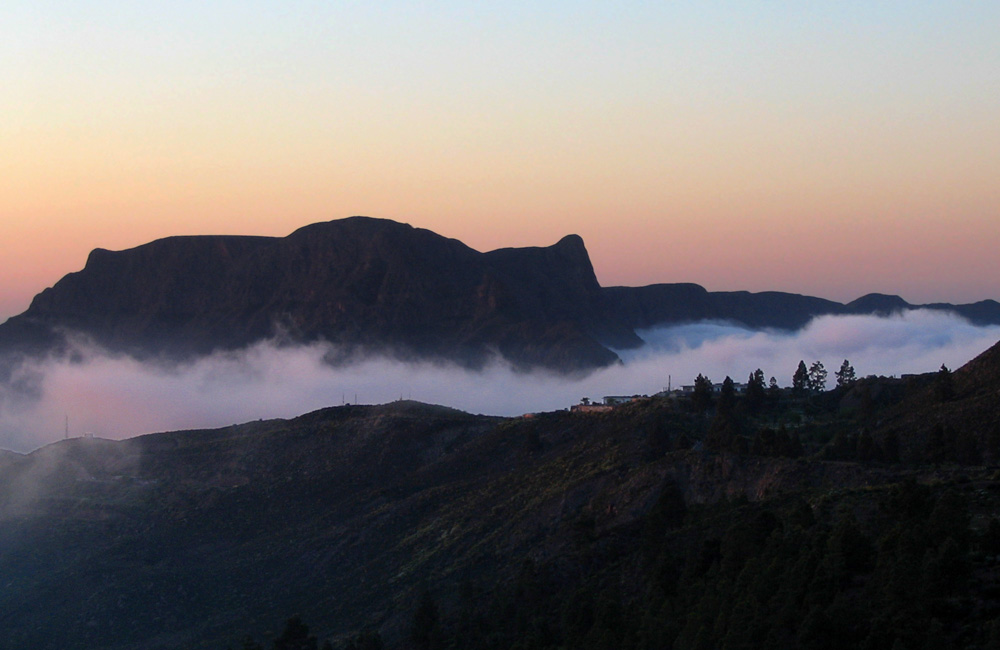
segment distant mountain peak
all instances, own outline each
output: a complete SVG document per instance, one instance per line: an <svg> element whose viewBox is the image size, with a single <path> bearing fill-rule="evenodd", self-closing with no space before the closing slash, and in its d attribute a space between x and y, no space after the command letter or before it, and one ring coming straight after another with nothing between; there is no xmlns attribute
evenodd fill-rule
<svg viewBox="0 0 1000 650"><path fill-rule="evenodd" d="M876 293L870 293L847 304L846 309L848 313L887 314L895 313L905 311L913 307L899 296Z"/></svg>

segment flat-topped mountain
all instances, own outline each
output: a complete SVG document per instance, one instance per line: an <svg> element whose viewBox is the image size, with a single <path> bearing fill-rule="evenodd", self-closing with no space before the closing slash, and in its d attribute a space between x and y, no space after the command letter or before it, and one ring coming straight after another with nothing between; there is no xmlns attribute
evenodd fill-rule
<svg viewBox="0 0 1000 650"><path fill-rule="evenodd" d="M495 350L517 365L554 367L569 370L607 365L617 358L606 346L629 347L640 343L630 328L616 317L604 299L581 238L570 235L549 248L506 249L480 253L458 241L392 221L358 217L303 227L285 238L218 236L170 237L125 251L94 250L82 271L70 274L36 297L27 311L0 327L0 338L38 347L58 345L66 331L80 332L108 349L138 355L187 356L238 348L276 336L292 341L326 341L347 347L390 352L396 356L445 358L465 363L481 363Z"/></svg>
<svg viewBox="0 0 1000 650"><path fill-rule="evenodd" d="M519 368L543 367L564 372L587 370L618 362L615 350L642 345L634 330L666 324L711 319L733 321L750 327L796 329L822 314L887 313L916 308L895 296L868 296L846 305L818 298L778 292L709 292L696 284L661 284L644 287L600 287L582 239L571 234L552 246L502 249L484 253L432 232L388 220L356 217L303 227L286 237L208 236L169 237L124 251L93 250L84 268L37 295L28 310L0 325L0 354L21 355L66 350L68 339L77 333L111 351L141 357L188 358L220 350L238 349L269 338L290 342L328 341L345 353L374 351L405 359L431 358L478 366L498 353ZM1000 303L985 301L968 306L930 305L925 307L955 311L978 323L1000 323Z"/></svg>

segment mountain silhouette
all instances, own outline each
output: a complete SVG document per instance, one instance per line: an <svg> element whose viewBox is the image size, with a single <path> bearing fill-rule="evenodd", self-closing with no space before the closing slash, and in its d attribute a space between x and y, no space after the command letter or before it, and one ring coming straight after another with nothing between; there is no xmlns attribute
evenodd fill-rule
<svg viewBox="0 0 1000 650"><path fill-rule="evenodd" d="M727 320L756 328L797 329L821 314L891 313L916 307L895 296L870 295L846 305L824 299L780 292L709 292L696 284L660 284L643 287L600 287L582 238L573 234L548 247L506 248L483 253L430 231L383 219L356 217L305 226L284 238L239 236L173 236L123 251L93 250L82 270L68 275L35 297L27 311L0 324L0 353L6 353L7 367L20 356L69 351L73 337L83 337L112 352L143 358L185 359L273 339L288 343L328 341L344 354L376 352L400 358L445 360L476 367L499 355L520 369L541 367L564 372L586 371L618 362L616 351L642 345L635 329L707 319ZM978 323L1000 323L1000 305L993 300L962 306L938 304L925 307L954 311Z"/></svg>

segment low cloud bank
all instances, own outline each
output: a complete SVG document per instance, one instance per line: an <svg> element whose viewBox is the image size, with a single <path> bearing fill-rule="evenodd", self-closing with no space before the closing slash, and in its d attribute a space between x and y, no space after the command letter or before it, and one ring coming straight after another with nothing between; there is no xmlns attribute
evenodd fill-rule
<svg viewBox="0 0 1000 650"><path fill-rule="evenodd" d="M81 349L82 361L46 360L22 369L21 376L36 378L40 392L27 397L0 385L0 448L27 451L63 438L68 417L70 436L127 437L150 432L223 426L259 419L293 417L319 408L347 403L384 403L402 398L447 405L474 413L509 415L565 408L585 397L599 398L605 395L654 394L668 385L690 384L699 372L719 382L727 375L741 382L757 367L787 386L799 360L822 361L832 375L846 357L860 376L933 372L943 363L955 369L1000 340L1000 326L977 327L954 315L932 311L914 311L895 317L835 316L817 318L796 334L751 330L723 323L707 322L639 331L647 346L620 353L625 363L576 380L544 372L517 373L501 360L478 372L448 364L403 362L373 357L335 368L322 361L332 350L324 344L282 348L266 342L237 353L216 354L192 363L166 368L89 349Z"/></svg>

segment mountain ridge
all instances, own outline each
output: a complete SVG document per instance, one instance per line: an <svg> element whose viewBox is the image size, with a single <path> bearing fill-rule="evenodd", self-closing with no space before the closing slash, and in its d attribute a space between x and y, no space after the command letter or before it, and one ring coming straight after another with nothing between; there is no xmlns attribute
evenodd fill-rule
<svg viewBox="0 0 1000 650"><path fill-rule="evenodd" d="M643 345L635 330L697 320L728 320L753 328L799 329L816 316L846 314L887 314L919 308L954 312L978 324L1000 324L1000 303L991 300L965 305L912 305L898 296L871 294L847 304L788 292L710 292L695 283L657 284L640 287L601 287L582 238L570 234L548 247L504 248L481 253L456 240L391 220L355 217L303 226L285 237L210 235L168 237L122 251L93 250L84 267L37 294L26 311L0 324L0 353L12 357L68 351L72 331L111 351L146 358L180 359L240 348L273 337L290 342L327 341L344 349L379 352L405 359L444 359L478 367L497 354L522 370L540 367L561 372L583 372L620 362L615 351Z"/></svg>
<svg viewBox="0 0 1000 650"><path fill-rule="evenodd" d="M895 518L908 516L899 503L922 513L915 520L923 532L935 499L946 504L948 491L960 491L974 508L972 535L986 537L1000 494L994 467L965 463L827 457L841 435L828 439L831 425L841 434L866 427L841 405L853 389L836 389L810 397L780 396L787 404L761 420L757 439L742 452L713 446L714 423L681 400L647 399L601 413L554 412L519 418L487 417L405 400L381 405L329 407L287 420L267 420L217 429L155 433L120 441L80 438L59 441L30 453L0 458L0 564L6 583L0 597L0 644L13 647L63 647L74 644L118 650L172 647L217 648L272 629L283 617L299 611L321 638L345 639L364 630L378 630L390 648L406 648L421 590L434 592L452 634L485 635L461 629L464 607L501 625L519 625L517 616L497 617L489 596L510 588L522 594L525 572L545 574L555 603L526 602L535 616L552 617L554 633L571 634L559 617L575 592L609 583L622 587L605 593L631 615L629 626L664 613L644 599L664 583L687 589L700 583L680 570L686 557L704 558L703 573L736 554L759 554L777 519L795 543L798 527L822 534L815 548L836 548L826 540L845 511L872 558L879 538L891 540ZM995 396L1000 386L1000 343L955 372L956 392L948 407L955 415L972 409L996 419ZM909 403L908 435L923 440L941 408L919 393L935 376L877 379L898 385L897 397L875 399L875 422ZM956 630L982 630L996 601L996 559L967 552L983 585L969 590L987 606L952 611ZM809 453L790 456L755 448L773 417L794 414ZM760 537L740 537L742 522L771 523ZM882 578L869 562L852 569L870 584ZM697 620L695 608L672 609L666 619ZM841 580L847 595L862 596L857 580ZM999 449L983 447L993 466ZM675 559L664 566L661 550Z"/></svg>

